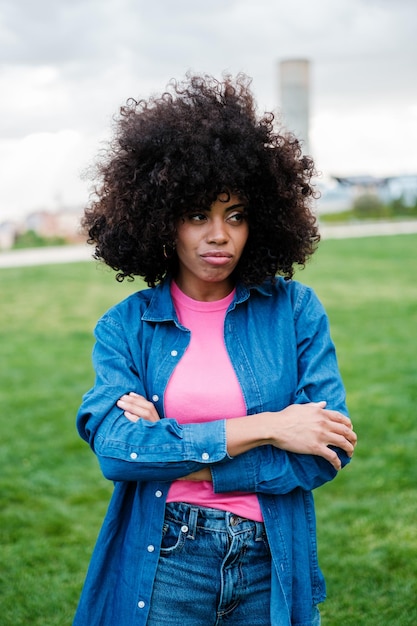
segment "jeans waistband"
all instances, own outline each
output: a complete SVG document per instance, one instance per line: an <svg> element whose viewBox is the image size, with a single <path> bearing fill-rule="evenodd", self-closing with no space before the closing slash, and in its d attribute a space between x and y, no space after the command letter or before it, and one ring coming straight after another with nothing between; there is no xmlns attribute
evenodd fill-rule
<svg viewBox="0 0 417 626"><path fill-rule="evenodd" d="M231 512L218 509L197 506L181 502L171 502L166 504L166 518L172 520L176 521L188 527L187 537L194 538L199 528L216 532L226 532L230 534L236 534L251 531L255 533L255 540L262 540L265 536L265 530L264 523L244 518Z"/></svg>

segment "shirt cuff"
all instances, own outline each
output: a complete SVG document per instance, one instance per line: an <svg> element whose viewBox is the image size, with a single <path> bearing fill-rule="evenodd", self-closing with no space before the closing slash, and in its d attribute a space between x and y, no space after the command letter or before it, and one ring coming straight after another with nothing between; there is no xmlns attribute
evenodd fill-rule
<svg viewBox="0 0 417 626"><path fill-rule="evenodd" d="M232 491L241 491L251 493L256 492L257 477L256 464L254 461L254 455L257 451L252 450L230 459L226 462L217 464L211 467L212 478L213 482L213 489L215 493L224 493Z"/></svg>
<svg viewBox="0 0 417 626"><path fill-rule="evenodd" d="M216 420L210 422L187 424L181 424L184 446L185 458L194 461L206 464L218 463L229 457L227 452L226 429L226 424L225 420Z"/></svg>

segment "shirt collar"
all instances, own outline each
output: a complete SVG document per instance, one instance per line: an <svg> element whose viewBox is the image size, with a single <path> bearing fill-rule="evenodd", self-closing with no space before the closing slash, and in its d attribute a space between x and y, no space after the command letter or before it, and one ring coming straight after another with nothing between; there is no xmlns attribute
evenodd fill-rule
<svg viewBox="0 0 417 626"><path fill-rule="evenodd" d="M153 322L161 322L172 321L178 324L178 320L172 299L170 289L171 279L167 278L154 288L149 304L142 316L142 320ZM269 280L261 285L248 286L238 283L236 287L236 292L234 300L231 305L231 309L245 301L250 297L252 289L265 296L271 296L272 292L272 285Z"/></svg>

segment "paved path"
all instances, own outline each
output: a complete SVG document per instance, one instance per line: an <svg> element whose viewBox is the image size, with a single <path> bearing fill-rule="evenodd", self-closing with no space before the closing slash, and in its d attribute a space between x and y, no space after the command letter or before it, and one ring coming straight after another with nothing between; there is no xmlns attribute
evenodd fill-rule
<svg viewBox="0 0 417 626"><path fill-rule="evenodd" d="M334 225L324 224L320 225L320 231L323 239L332 238L336 239L345 238L351 238L375 236L383 236L403 234L410 234L417 233L417 220L412 220L392 222L388 221L374 222L361 222L344 225Z"/></svg>
<svg viewBox="0 0 417 626"><path fill-rule="evenodd" d="M65 263L92 260L93 247L84 245L64 246L26 249L0 252L0 268L22 267L21 266ZM343 225L321 225L320 230L323 240L332 238L336 239L375 236L384 236L398 234L406 234L417 233L417 220L410 221L362 223Z"/></svg>
<svg viewBox="0 0 417 626"><path fill-rule="evenodd" d="M66 246L55 246L39 248L30 248L0 252L0 268L20 267L30 265L39 265L65 263L91 260L93 249L91 246L83 245L70 245Z"/></svg>

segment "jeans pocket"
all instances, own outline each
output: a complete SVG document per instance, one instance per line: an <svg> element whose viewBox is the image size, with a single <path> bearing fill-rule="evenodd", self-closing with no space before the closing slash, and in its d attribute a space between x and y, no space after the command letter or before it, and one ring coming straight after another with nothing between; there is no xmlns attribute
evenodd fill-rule
<svg viewBox="0 0 417 626"><path fill-rule="evenodd" d="M188 526L182 524L176 521L170 520L165 520L163 527L162 541L161 546L160 555L166 557L181 551L185 543L188 531Z"/></svg>

